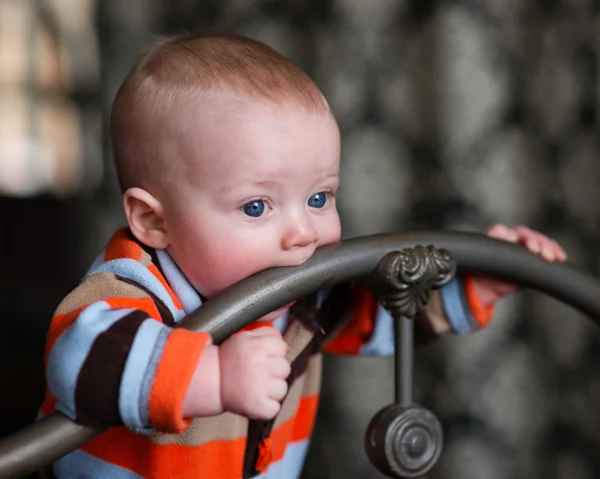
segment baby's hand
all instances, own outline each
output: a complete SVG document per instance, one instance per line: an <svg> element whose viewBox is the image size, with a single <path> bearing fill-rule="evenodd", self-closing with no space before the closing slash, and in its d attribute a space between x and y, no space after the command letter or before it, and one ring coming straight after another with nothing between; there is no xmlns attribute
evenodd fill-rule
<svg viewBox="0 0 600 479"><path fill-rule="evenodd" d="M290 373L291 369L289 362L285 358L288 348L280 333L272 327L263 327L247 332L242 332L233 336L222 344L219 349L221 376L221 400L224 410L245 416L249 418L270 420L279 412L281 406L280 402L285 396L288 390L286 379Z"/></svg>
<svg viewBox="0 0 600 479"><path fill-rule="evenodd" d="M488 236L506 241L523 245L532 253L540 256L545 260L549 262L557 261L562 262L567 259L567 255L561 246L553 240L542 234L532 230L524 226L519 226L512 228L502 225L493 225L486 233ZM473 285L480 299L485 306L490 306L503 296L513 292L518 289L516 285L492 278L486 277L473 277Z"/></svg>

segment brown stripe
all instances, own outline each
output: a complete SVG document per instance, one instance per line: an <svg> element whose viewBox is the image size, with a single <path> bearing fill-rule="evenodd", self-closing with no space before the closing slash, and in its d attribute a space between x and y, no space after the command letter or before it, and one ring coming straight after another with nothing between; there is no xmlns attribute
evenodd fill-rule
<svg viewBox="0 0 600 479"><path fill-rule="evenodd" d="M292 365L292 369L294 369L294 362L296 362L299 355L306 354L311 354L314 349L314 344L309 348L310 352L306 351L307 347L313 343L316 336L320 337L323 333L317 319L317 295L311 295L311 296L299 299L290 309L289 313L288 326L283 336L289 346L288 354L285 356ZM299 371L300 375L303 370Z"/></svg>
<svg viewBox="0 0 600 479"><path fill-rule="evenodd" d="M151 255L148 252L145 248L142 248L142 253L138 261L146 267L153 263Z"/></svg>
<svg viewBox="0 0 600 479"><path fill-rule="evenodd" d="M122 423L118 408L120 381L136 332L143 321L149 317L146 313L136 310L119 320L96 338L80 371L75 390L75 406L78 423L100 426L116 425Z"/></svg>
<svg viewBox="0 0 600 479"><path fill-rule="evenodd" d="M311 358L316 355L320 355L322 346L325 338L325 334L321 325L330 324L331 316L336 314L336 307L341 307L341 300L346 297L348 289L341 289L336 293L332 293L324 302L321 309L317 309L316 295L309 297L310 307L305 307L298 313L298 323L303 325L305 329L304 333L297 332L296 334L301 336L305 342L301 352L295 356L292 365L292 370L288 379L288 383L291 387L296 379L306 372ZM290 329L294 328L294 324L290 324ZM308 336L308 342L305 341Z"/></svg>
<svg viewBox="0 0 600 479"><path fill-rule="evenodd" d="M148 437L152 442L163 445L175 444L189 446L200 446L211 441L222 440L234 440L245 436L247 431L248 419L238 415L230 413L225 413L217 416L204 418L195 418L187 429L182 434L154 434Z"/></svg>
<svg viewBox="0 0 600 479"><path fill-rule="evenodd" d="M310 357L306 371L295 379L293 383L290 387L289 391L275 420L273 428L277 428L296 414L300 400L304 397L314 396L320 392L322 367L322 354L317 354Z"/></svg>
<svg viewBox="0 0 600 479"><path fill-rule="evenodd" d="M313 335L311 340L296 358L292 364L292 369L290 374L287 379L288 385L291 387L297 378L304 374L307 370L309 361L313 355L320 354L323 336L320 332Z"/></svg>
<svg viewBox="0 0 600 479"><path fill-rule="evenodd" d="M146 245L142 243L138 242L138 243L147 255L144 255L144 259L148 258L145 266L151 264L155 265L158 270L163 277L166 278L159 259L155 249L151 248Z"/></svg>
<svg viewBox="0 0 600 479"><path fill-rule="evenodd" d="M114 273L108 272L94 274L87 277L70 294L65 297L56 310L55 315L68 313L82 307L105 299L122 297L136 299L148 298L147 294L134 284L127 284L117 278Z"/></svg>
<svg viewBox="0 0 600 479"><path fill-rule="evenodd" d="M133 285L145 292L154 302L156 306L161 317L163 323L168 326L175 326L175 320L170 310L160 298L149 289L144 286L139 284L134 281L127 278L123 277L117 275L116 277L121 281L128 284Z"/></svg>
<svg viewBox="0 0 600 479"><path fill-rule="evenodd" d="M313 342L315 336L315 332L307 329L305 326L298 321L292 320L291 321L286 331L283 336L284 339L288 345L288 353L286 354L286 358L292 365L297 359L306 350L307 346Z"/></svg>
<svg viewBox="0 0 600 479"><path fill-rule="evenodd" d="M141 247L142 251L139 259L137 260L145 266L147 266L151 264L153 260L152 256L149 252L153 250L139 241L131 231L130 228L126 228L126 232L125 233L128 239L136 244Z"/></svg>

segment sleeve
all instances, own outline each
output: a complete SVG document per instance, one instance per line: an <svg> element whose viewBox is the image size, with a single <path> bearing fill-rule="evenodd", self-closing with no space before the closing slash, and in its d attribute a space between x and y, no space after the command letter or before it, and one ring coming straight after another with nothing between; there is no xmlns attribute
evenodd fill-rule
<svg viewBox="0 0 600 479"><path fill-rule="evenodd" d="M394 322L389 312L380 304L372 293L359 286L354 289L351 312L348 319L324 346L324 351L332 354L370 355L385 356L394 354ZM436 332L431 315L439 313L450 326L450 330L456 334L462 334L485 327L490 321L493 315L494 308L484 306L475 291L472 279L456 277L439 291L439 305L435 305L415 319L415 343L418 347L435 339L442 333ZM432 295L431 303L436 301Z"/></svg>
<svg viewBox="0 0 600 479"><path fill-rule="evenodd" d="M45 363L48 389L55 402L55 408L79 423L100 426L123 425L138 432L157 430L165 432L182 432L190 422L181 415L183 401L197 363L205 345L212 341L208 334L172 328L162 322L166 309L147 293L124 282L119 287L115 278L107 275L102 279L82 283L62 304L62 311L54 316L47 337ZM95 296L106 297L72 308L67 308L83 298ZM132 293L130 298L118 293Z"/></svg>

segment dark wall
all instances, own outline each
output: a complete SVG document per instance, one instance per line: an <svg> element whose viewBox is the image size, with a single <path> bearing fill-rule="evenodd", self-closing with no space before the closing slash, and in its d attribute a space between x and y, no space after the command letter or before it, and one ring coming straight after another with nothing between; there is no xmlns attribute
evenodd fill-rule
<svg viewBox="0 0 600 479"><path fill-rule="evenodd" d="M97 86L72 96L84 108L97 108L103 125L117 86L147 41L157 34L197 30L229 30L261 39L303 65L322 88L340 122L343 136L343 183L339 198L346 236L416 228L482 229L494 223L527 224L561 240L575 264L597 276L600 264L597 243L600 230L600 165L598 137L598 3L591 0L513 1L336 0L314 1L104 0L98 3L93 33L99 44L101 80ZM446 436L446 452L431 478L555 478L584 479L600 476L599 377L596 369L600 337L584 317L540 295L524 293L502 302L490 329L467 337L449 337L419 353L417 360L418 399L442 418ZM85 196L61 201L45 198L0 201L1 304L4 317L0 323L0 389L4 392L0 406L4 431L29 421L41 396L41 362L43 334L53 308L94 257L114 227L122 221L106 135L91 127L88 133L104 150L106 168L100 188ZM362 433L371 416L392 398L390 359L329 358L326 363L320 416L307 467L308 478L377 477L362 451Z"/></svg>

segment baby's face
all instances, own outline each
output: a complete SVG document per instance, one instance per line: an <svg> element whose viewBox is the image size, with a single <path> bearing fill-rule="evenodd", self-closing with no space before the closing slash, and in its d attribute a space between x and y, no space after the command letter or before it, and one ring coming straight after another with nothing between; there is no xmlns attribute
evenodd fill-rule
<svg viewBox="0 0 600 479"><path fill-rule="evenodd" d="M209 299L231 285L257 272L271 267L299 265L312 256L317 247L338 242L340 238L340 224L335 197L339 182L340 139L338 127L331 114L309 113L253 103L235 111L203 113L191 113L187 130L175 150L184 157L187 169L163 203L170 244L169 252L196 289ZM262 319L272 320L283 312L283 308Z"/></svg>

